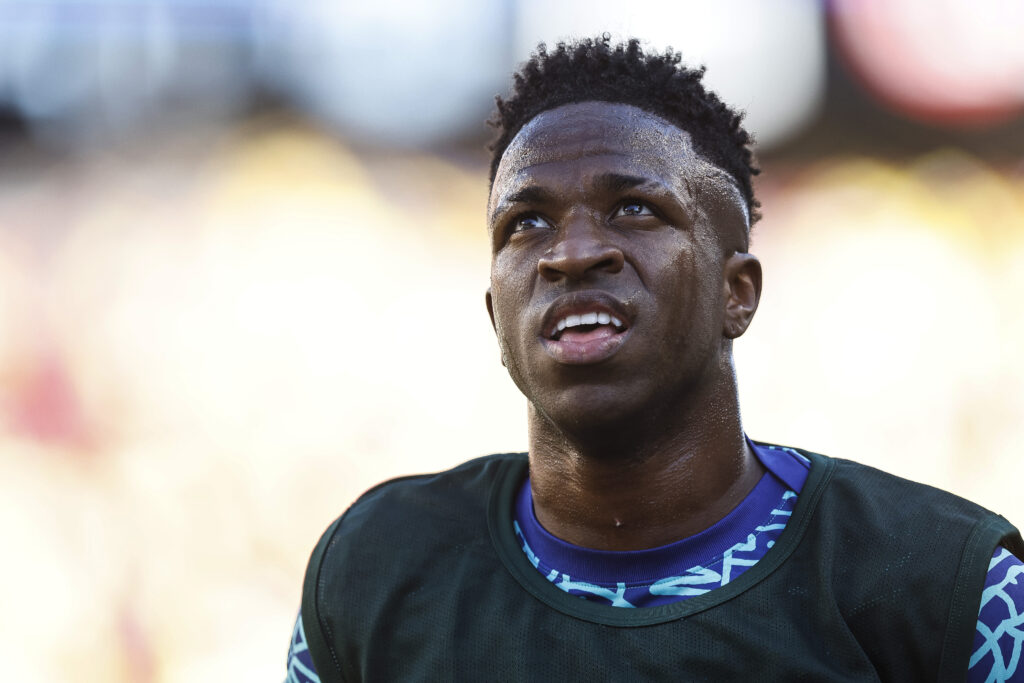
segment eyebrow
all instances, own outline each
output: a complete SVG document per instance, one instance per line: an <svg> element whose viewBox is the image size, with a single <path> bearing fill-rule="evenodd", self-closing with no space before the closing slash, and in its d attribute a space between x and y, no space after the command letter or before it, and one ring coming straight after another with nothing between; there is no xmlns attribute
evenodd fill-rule
<svg viewBox="0 0 1024 683"><path fill-rule="evenodd" d="M527 186L504 198L491 215L491 222L510 205L519 203L538 204L547 203L553 199L553 194L541 186ZM604 173L595 177L593 181L595 187L599 192L616 193L648 183L649 179L643 177L614 173Z"/></svg>
<svg viewBox="0 0 1024 683"><path fill-rule="evenodd" d="M612 193L616 193L642 185L649 182L649 179L643 177L612 173L606 173L597 176L594 180L595 187L601 191Z"/></svg>
<svg viewBox="0 0 1024 683"><path fill-rule="evenodd" d="M544 203L552 198L552 194L542 187L536 186L530 186L521 189L506 198L501 204L528 203Z"/></svg>
<svg viewBox="0 0 1024 683"><path fill-rule="evenodd" d="M496 206L490 216L490 222L493 223L499 215L508 210L510 206L521 203L534 204L543 204L552 200L553 194L544 188L539 186L527 186L507 196L502 198L501 202Z"/></svg>

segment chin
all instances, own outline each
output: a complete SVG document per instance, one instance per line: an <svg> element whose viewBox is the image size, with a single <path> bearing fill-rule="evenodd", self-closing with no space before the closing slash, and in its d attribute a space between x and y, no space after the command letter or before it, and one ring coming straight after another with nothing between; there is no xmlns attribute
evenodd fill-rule
<svg viewBox="0 0 1024 683"><path fill-rule="evenodd" d="M630 431L628 427L637 424L642 418L646 402L631 400L622 388L609 387L577 386L562 391L541 401L532 401L533 411L539 419L545 420L558 430L572 436L587 439L606 439Z"/></svg>

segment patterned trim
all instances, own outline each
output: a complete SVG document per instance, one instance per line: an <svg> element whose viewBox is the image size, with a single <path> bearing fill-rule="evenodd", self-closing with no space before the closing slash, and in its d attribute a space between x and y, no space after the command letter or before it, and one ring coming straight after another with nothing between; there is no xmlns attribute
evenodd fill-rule
<svg viewBox="0 0 1024 683"><path fill-rule="evenodd" d="M1018 580L1024 575L1024 563L1004 548L998 547L989 565L985 588L982 593L974 650L969 663L969 681L984 681L988 683L1006 683L1012 681L1024 681L1024 667L1021 662L1024 639L1024 584Z"/></svg>
<svg viewBox="0 0 1024 683"><path fill-rule="evenodd" d="M321 683L312 661L305 635L300 611L294 627L287 659L287 674L286 683Z"/></svg>
<svg viewBox="0 0 1024 683"><path fill-rule="evenodd" d="M513 520L513 529L524 553L535 568L557 587L567 593L607 603L615 607L640 607L669 602L704 594L726 585L756 563L772 547L786 525L798 497L794 491L786 490L764 524L758 526L742 540L737 542L722 553L703 565L690 567L681 575L667 576L652 582L634 583L625 582L607 583L574 579L569 575L547 564L538 557L525 538L518 521Z"/></svg>

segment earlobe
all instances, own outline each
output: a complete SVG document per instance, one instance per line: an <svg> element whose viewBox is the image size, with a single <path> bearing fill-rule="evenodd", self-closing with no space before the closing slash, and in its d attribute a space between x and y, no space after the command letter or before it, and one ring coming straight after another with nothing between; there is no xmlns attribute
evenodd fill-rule
<svg viewBox="0 0 1024 683"><path fill-rule="evenodd" d="M762 285L762 272L759 260L753 254L736 252L728 258L725 265L723 283L725 290L725 304L723 334L726 338L735 339L744 333L752 320L758 306Z"/></svg>

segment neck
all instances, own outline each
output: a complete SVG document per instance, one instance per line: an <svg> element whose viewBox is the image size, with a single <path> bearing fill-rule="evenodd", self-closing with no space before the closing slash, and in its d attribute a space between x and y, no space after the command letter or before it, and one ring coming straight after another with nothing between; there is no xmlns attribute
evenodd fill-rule
<svg viewBox="0 0 1024 683"><path fill-rule="evenodd" d="M530 469L535 511L541 524L552 534L575 545L602 550L632 550L662 546L700 532L728 514L752 489L765 471L746 444L741 425L734 378L688 399L656 419L620 421L597 434L575 435L557 427L532 405L530 412Z"/></svg>

